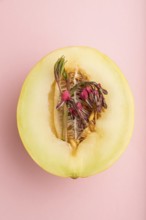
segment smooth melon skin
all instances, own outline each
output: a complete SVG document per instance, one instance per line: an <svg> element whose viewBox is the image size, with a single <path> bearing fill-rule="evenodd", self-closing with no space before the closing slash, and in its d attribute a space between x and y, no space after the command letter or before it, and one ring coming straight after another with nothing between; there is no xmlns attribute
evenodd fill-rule
<svg viewBox="0 0 146 220"><path fill-rule="evenodd" d="M67 47L52 52L42 59L30 72L23 85L19 99L17 109L17 123L20 136L23 143L26 149L35 162L46 171L55 175L74 178L91 176L104 170L111 166L120 156L126 148L130 140L132 133L134 122L134 107L133 98L127 82L123 74L113 61L109 58L95 49L86 47ZM108 108L97 121L96 126L96 131L89 135L78 147L76 154L73 155L71 145L57 138L57 135L55 126L59 126L59 123L56 118L57 110L54 110L54 104L57 98L55 94L54 75L54 64L60 56L64 55L68 62L67 62L65 67L68 69L74 69L77 67L85 71L89 76L91 80L101 84L108 92L106 99L108 106Z"/></svg>

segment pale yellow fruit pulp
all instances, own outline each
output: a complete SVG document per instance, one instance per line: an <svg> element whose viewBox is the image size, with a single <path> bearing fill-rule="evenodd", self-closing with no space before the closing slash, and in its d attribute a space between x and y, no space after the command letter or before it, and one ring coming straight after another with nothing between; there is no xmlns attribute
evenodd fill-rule
<svg viewBox="0 0 146 220"><path fill-rule="evenodd" d="M19 133L23 143L27 151L37 164L47 171L58 176L75 178L80 177L85 177L93 175L106 169L114 163L120 156L126 148L131 137L134 123L134 107L133 98L127 82L124 76L114 62L106 56L95 49L86 47L69 47L57 50L49 54L40 61L36 65L30 72L23 85L18 104L17 111L17 121ZM84 141L79 144L77 151L75 155L72 154L72 149L69 143L63 141L56 137L55 128L57 124L54 112L54 99L56 99L54 91L54 64L63 54L67 60L66 67L68 69L73 69L77 67L83 69L89 76L91 80L101 84L108 92L108 94L105 98L108 106L108 108L97 121L96 126L96 131L89 135Z"/></svg>

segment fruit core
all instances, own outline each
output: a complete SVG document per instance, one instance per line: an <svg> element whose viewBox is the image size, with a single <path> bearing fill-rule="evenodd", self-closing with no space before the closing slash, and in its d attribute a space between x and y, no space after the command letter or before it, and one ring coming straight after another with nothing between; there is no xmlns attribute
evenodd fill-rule
<svg viewBox="0 0 146 220"><path fill-rule="evenodd" d="M57 60L54 66L54 75L57 88L58 86L59 93L58 102L56 108L62 121L62 130L61 139L67 142L71 145L73 149L76 149L81 142L92 132L96 132L96 122L99 117L101 117L101 113L107 108L107 104L106 104L104 95L108 94L107 90L103 89L100 83L97 83L93 81L90 81L88 75L86 74L78 68L73 71L68 71L65 67L66 61L64 55Z"/></svg>

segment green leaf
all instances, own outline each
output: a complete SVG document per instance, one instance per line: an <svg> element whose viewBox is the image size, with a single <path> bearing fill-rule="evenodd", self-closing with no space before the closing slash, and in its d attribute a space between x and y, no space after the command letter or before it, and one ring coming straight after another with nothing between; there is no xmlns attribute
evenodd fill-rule
<svg viewBox="0 0 146 220"><path fill-rule="evenodd" d="M67 79L67 74L65 70L64 70L62 74L62 76L63 76L66 81Z"/></svg>

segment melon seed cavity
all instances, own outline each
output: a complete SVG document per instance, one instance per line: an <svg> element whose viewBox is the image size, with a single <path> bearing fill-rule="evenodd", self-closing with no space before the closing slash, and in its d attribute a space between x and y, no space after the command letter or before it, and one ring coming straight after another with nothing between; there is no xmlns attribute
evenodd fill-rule
<svg viewBox="0 0 146 220"><path fill-rule="evenodd" d="M107 104L106 104L104 95L108 94L107 90L103 89L100 83L97 83L89 80L88 76L76 67L74 71L69 72L65 67L66 61L64 55L57 60L54 66L54 73L55 81L58 87L59 91L58 103L56 107L59 115L62 120L62 140L70 143L73 149L76 149L81 142L92 132L95 132L96 124L97 119L101 116L102 111L107 108Z"/></svg>

